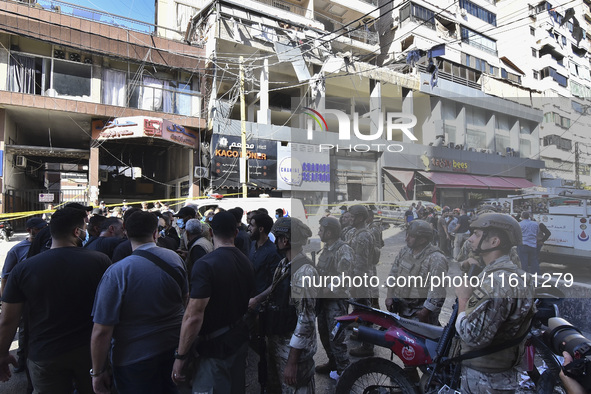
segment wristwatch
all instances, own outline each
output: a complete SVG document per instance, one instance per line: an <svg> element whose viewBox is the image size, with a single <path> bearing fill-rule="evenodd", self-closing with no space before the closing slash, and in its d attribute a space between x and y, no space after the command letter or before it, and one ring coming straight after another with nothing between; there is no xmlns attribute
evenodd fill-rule
<svg viewBox="0 0 591 394"><path fill-rule="evenodd" d="M174 356L174 358L180 360L184 360L186 359L188 355L187 354L183 355L182 355L178 353L178 349L175 349Z"/></svg>
<svg viewBox="0 0 591 394"><path fill-rule="evenodd" d="M104 373L105 371L105 369L104 369L100 371L95 373L93 369L91 368L89 372L91 377L97 377Z"/></svg>

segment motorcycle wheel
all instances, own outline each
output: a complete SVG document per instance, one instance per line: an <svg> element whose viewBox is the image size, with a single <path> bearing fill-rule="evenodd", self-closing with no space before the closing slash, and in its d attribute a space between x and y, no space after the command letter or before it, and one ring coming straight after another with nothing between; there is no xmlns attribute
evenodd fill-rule
<svg viewBox="0 0 591 394"><path fill-rule="evenodd" d="M374 357L362 359L352 364L343 372L336 385L336 394L389 394L393 393L412 394L416 394L417 392L414 385L406 375L403 369L394 363L382 358Z"/></svg>

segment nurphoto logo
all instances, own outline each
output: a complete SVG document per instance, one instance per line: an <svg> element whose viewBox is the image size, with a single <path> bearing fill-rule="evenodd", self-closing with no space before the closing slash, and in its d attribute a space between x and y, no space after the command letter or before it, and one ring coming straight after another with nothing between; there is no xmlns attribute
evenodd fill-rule
<svg viewBox="0 0 591 394"><path fill-rule="evenodd" d="M416 115L399 112L386 112L384 121L384 114L381 110L377 114L377 120L375 123L377 130L372 133L361 133L359 125L359 114L355 111L352 117L346 113L342 111L334 109L323 109L322 113L309 107L303 107L306 110L311 112L303 112L310 117L307 126L307 138L309 141L313 140L314 130L314 121L318 126L320 131L324 132L329 131L327 122L325 117L332 115L337 119L339 141L350 141L352 138L352 133L358 140L367 141L373 141L384 139L388 141L393 141L394 132L400 132L406 136L410 141L418 141L411 130L417 123ZM400 144L371 143L373 144L352 144L345 146L330 144L319 144L320 150L326 150L335 149L336 151L345 150L359 152L378 151L401 152L404 147Z"/></svg>

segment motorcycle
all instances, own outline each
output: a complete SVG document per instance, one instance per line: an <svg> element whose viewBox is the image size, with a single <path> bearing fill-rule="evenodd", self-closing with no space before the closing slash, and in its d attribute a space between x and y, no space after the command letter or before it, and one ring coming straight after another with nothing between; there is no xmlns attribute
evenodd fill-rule
<svg viewBox="0 0 591 394"><path fill-rule="evenodd" d="M454 357L455 322L457 317L457 300L452 311L451 318L445 327L436 326L404 318L395 313L381 310L349 301L354 308L350 314L336 318L337 324L330 335L334 336L345 335L345 330L352 330L350 338L390 349L392 353L391 360L377 357L364 358L350 365L341 375L336 386L336 394L362 393L366 394L399 393L409 394L422 393L460 393L460 383L461 361ZM550 393L554 392L563 393L558 375L561 370L561 365L552 352L542 340L543 329L548 323L548 318L558 315L559 297L544 294L544 298L537 297L536 304L538 309L525 341L527 363L526 372L531 385L535 385L536 392ZM417 367L422 373L418 385L408 375L409 367ZM392 361L395 354L404 365L407 371ZM380 328L376 329L370 325L375 325Z"/></svg>
<svg viewBox="0 0 591 394"><path fill-rule="evenodd" d="M9 223L11 222L0 222L0 238L1 240L10 241L10 237L12 237L13 233L13 229L11 224Z"/></svg>

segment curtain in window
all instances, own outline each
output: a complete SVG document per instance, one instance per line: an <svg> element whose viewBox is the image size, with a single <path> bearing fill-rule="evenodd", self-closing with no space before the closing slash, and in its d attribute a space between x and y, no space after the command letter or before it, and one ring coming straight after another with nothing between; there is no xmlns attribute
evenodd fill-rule
<svg viewBox="0 0 591 394"><path fill-rule="evenodd" d="M122 71L103 69L103 104L121 106L126 106L126 73Z"/></svg>
<svg viewBox="0 0 591 394"><path fill-rule="evenodd" d="M163 103L163 107L162 111L168 113L173 113L173 92L170 90L171 88L170 82L164 80L163 85L162 97Z"/></svg>
<svg viewBox="0 0 591 394"><path fill-rule="evenodd" d="M150 110L160 110L162 107L162 94L163 82L157 79L149 77L143 77L143 85L140 91L139 105L139 109Z"/></svg>
<svg viewBox="0 0 591 394"><path fill-rule="evenodd" d="M33 94L35 93L35 58L23 56L15 54L12 54L10 58L8 89L14 92Z"/></svg>

